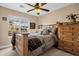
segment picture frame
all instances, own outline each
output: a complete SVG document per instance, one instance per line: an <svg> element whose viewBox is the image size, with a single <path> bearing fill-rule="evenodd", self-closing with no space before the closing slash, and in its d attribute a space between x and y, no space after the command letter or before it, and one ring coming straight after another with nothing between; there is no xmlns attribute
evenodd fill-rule
<svg viewBox="0 0 79 59"><path fill-rule="evenodd" d="M3 22L4 21L7 21L7 17L2 17Z"/></svg>
<svg viewBox="0 0 79 59"><path fill-rule="evenodd" d="M36 24L34 22L30 22L30 29L35 29L36 28Z"/></svg>

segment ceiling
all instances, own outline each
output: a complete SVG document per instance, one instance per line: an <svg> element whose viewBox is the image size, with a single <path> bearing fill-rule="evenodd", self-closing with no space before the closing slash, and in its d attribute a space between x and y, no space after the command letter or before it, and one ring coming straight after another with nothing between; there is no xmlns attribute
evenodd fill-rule
<svg viewBox="0 0 79 59"><path fill-rule="evenodd" d="M36 11L26 12L29 10L34 8L30 6L29 6L24 3L0 3L0 7L1 6L11 9L25 13L36 16L41 16L49 13L60 8L62 8L66 6L70 5L70 3L47 3L47 4L42 7L50 10L50 12L41 11L40 14L41 15L38 15L34 12ZM35 3L31 3L29 4L35 5Z"/></svg>

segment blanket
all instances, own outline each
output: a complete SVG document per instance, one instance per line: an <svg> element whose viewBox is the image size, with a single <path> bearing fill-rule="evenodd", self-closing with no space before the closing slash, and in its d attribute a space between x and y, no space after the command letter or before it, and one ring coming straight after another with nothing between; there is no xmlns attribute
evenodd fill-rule
<svg viewBox="0 0 79 59"><path fill-rule="evenodd" d="M47 49L52 47L57 41L57 39L55 35L53 34L49 35L30 35L29 38L29 47L28 45L29 50L32 55L38 55L43 52L47 50Z"/></svg>

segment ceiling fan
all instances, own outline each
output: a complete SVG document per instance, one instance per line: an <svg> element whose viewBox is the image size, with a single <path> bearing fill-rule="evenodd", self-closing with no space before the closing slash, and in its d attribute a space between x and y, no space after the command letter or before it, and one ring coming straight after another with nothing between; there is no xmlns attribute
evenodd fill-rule
<svg viewBox="0 0 79 59"><path fill-rule="evenodd" d="M33 9L26 11L29 12L35 10L35 13L36 11L37 15L40 15L40 11L42 10L48 12L49 12L49 10L41 7L43 7L43 6L47 4L48 3L37 3L34 5L32 5L28 3L25 3L28 5L32 7L33 7Z"/></svg>

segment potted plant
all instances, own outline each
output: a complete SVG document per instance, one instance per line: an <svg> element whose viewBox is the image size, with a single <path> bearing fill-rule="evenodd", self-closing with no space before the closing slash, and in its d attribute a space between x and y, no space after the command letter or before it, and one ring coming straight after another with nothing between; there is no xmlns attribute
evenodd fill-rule
<svg viewBox="0 0 79 59"><path fill-rule="evenodd" d="M79 14L69 14L69 16L68 14L66 18L72 22L76 23L76 19L77 19Z"/></svg>

